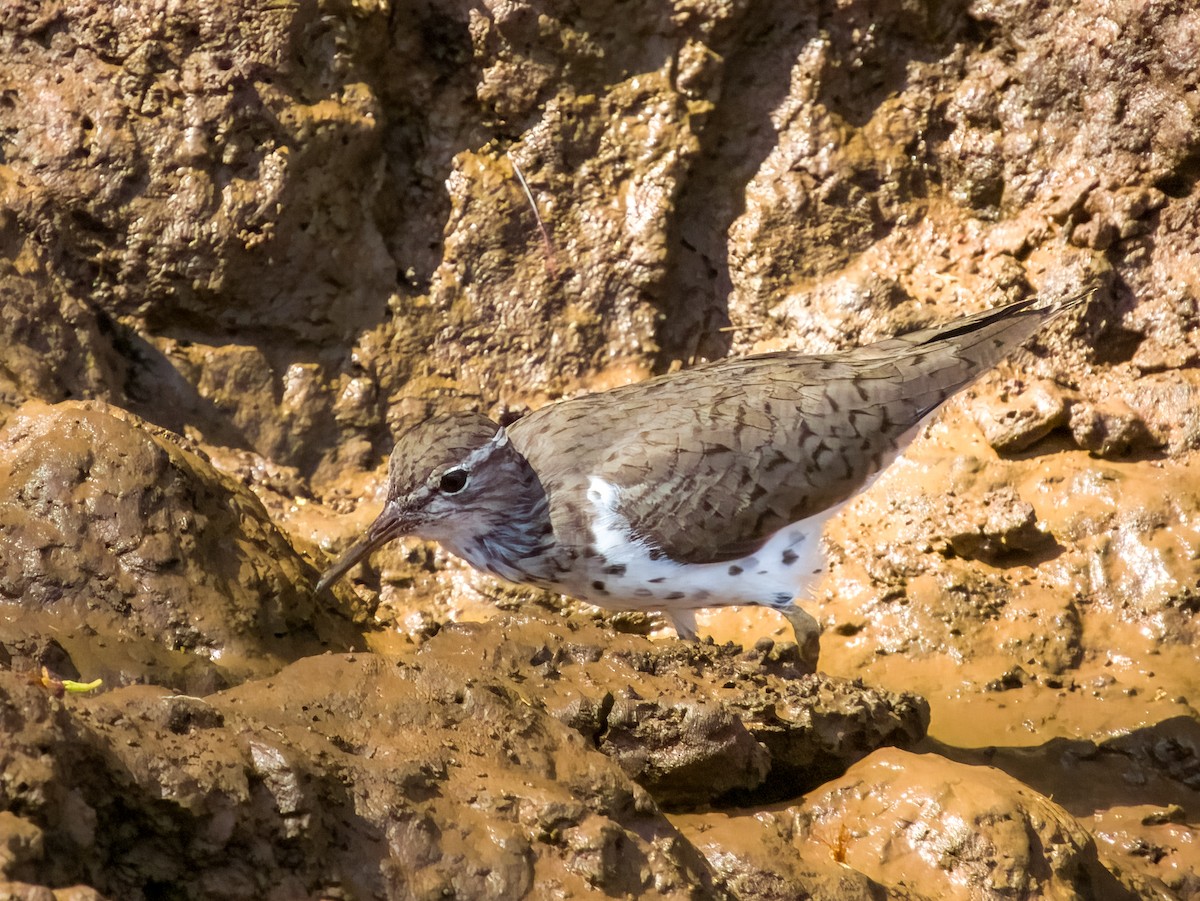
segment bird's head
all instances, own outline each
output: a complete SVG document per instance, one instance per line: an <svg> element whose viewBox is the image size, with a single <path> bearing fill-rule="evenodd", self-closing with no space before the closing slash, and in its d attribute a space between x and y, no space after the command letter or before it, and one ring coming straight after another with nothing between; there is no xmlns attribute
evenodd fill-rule
<svg viewBox="0 0 1200 901"><path fill-rule="evenodd" d="M362 540L354 545L322 576L316 591L324 590L381 545L406 534L440 542L451 551L478 566L476 549L488 544L499 525L515 513L537 479L522 455L513 447L504 428L480 413L459 413L429 418L400 437L390 457L387 498L383 509Z"/></svg>

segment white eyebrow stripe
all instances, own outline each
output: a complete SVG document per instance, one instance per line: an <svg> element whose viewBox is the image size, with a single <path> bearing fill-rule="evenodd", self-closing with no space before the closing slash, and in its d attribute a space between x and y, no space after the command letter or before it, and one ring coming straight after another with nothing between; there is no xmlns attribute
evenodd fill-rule
<svg viewBox="0 0 1200 901"><path fill-rule="evenodd" d="M501 426L494 437L484 445L474 450L461 462L460 467L469 471L488 458L498 449L506 445L509 440L505 429Z"/></svg>

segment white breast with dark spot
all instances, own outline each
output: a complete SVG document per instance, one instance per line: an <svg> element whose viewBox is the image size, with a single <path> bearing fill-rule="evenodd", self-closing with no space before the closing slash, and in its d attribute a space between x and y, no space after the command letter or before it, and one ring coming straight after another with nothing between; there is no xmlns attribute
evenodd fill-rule
<svg viewBox="0 0 1200 901"><path fill-rule="evenodd" d="M755 553L739 559L709 564L684 564L668 558L643 539L635 539L627 520L619 513L620 488L594 475L589 480L588 499L593 509L592 531L595 556L583 559L570 584L563 586L567 593L606 608L679 610L742 604L757 604L780 608L788 607L796 595L810 592L824 570L826 561L819 541L826 522L840 510L841 503L780 529Z"/></svg>

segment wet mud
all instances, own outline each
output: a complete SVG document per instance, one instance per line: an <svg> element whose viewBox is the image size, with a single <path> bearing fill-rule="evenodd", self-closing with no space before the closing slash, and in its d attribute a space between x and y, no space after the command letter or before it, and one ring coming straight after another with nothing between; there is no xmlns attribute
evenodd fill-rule
<svg viewBox="0 0 1200 901"><path fill-rule="evenodd" d="M1200 363L1200 15L1187 4L967 3L546 4L41 2L14 0L0 9L0 896L17 899L293 898L1184 899L1200 896ZM729 608L700 616L701 643L681 643L653 613L617 614L495 582L427 544L396 542L319 599L315 577L379 512L389 448L405 427L439 409L478 409L503 421L552 401L732 354L781 349L833 351L1039 292L1054 297L1086 290L1091 301L949 403L904 456L826 529L830 569L807 607L825 627L815 673L773 611Z"/></svg>

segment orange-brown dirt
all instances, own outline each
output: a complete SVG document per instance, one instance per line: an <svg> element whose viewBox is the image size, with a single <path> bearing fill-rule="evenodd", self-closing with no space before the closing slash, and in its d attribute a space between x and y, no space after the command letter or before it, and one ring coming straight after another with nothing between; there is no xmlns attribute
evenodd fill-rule
<svg viewBox="0 0 1200 901"><path fill-rule="evenodd" d="M430 3L425 0L178 0L9 0L0 6L0 897L21 899L336 898L1184 899L1200 896L1200 15L1190 2L919 0ZM576 603L500 584L415 541L389 546L326 599L313 597L314 577L378 512L388 450L403 428L438 409L478 409L498 417L733 353L847 347L1038 292L1053 298L1087 289L1092 301L950 403L905 455L826 530L830 572L807 606L826 628L814 674L770 610L719 610L700 618L706 643L682 644L651 615L605 616Z"/></svg>

